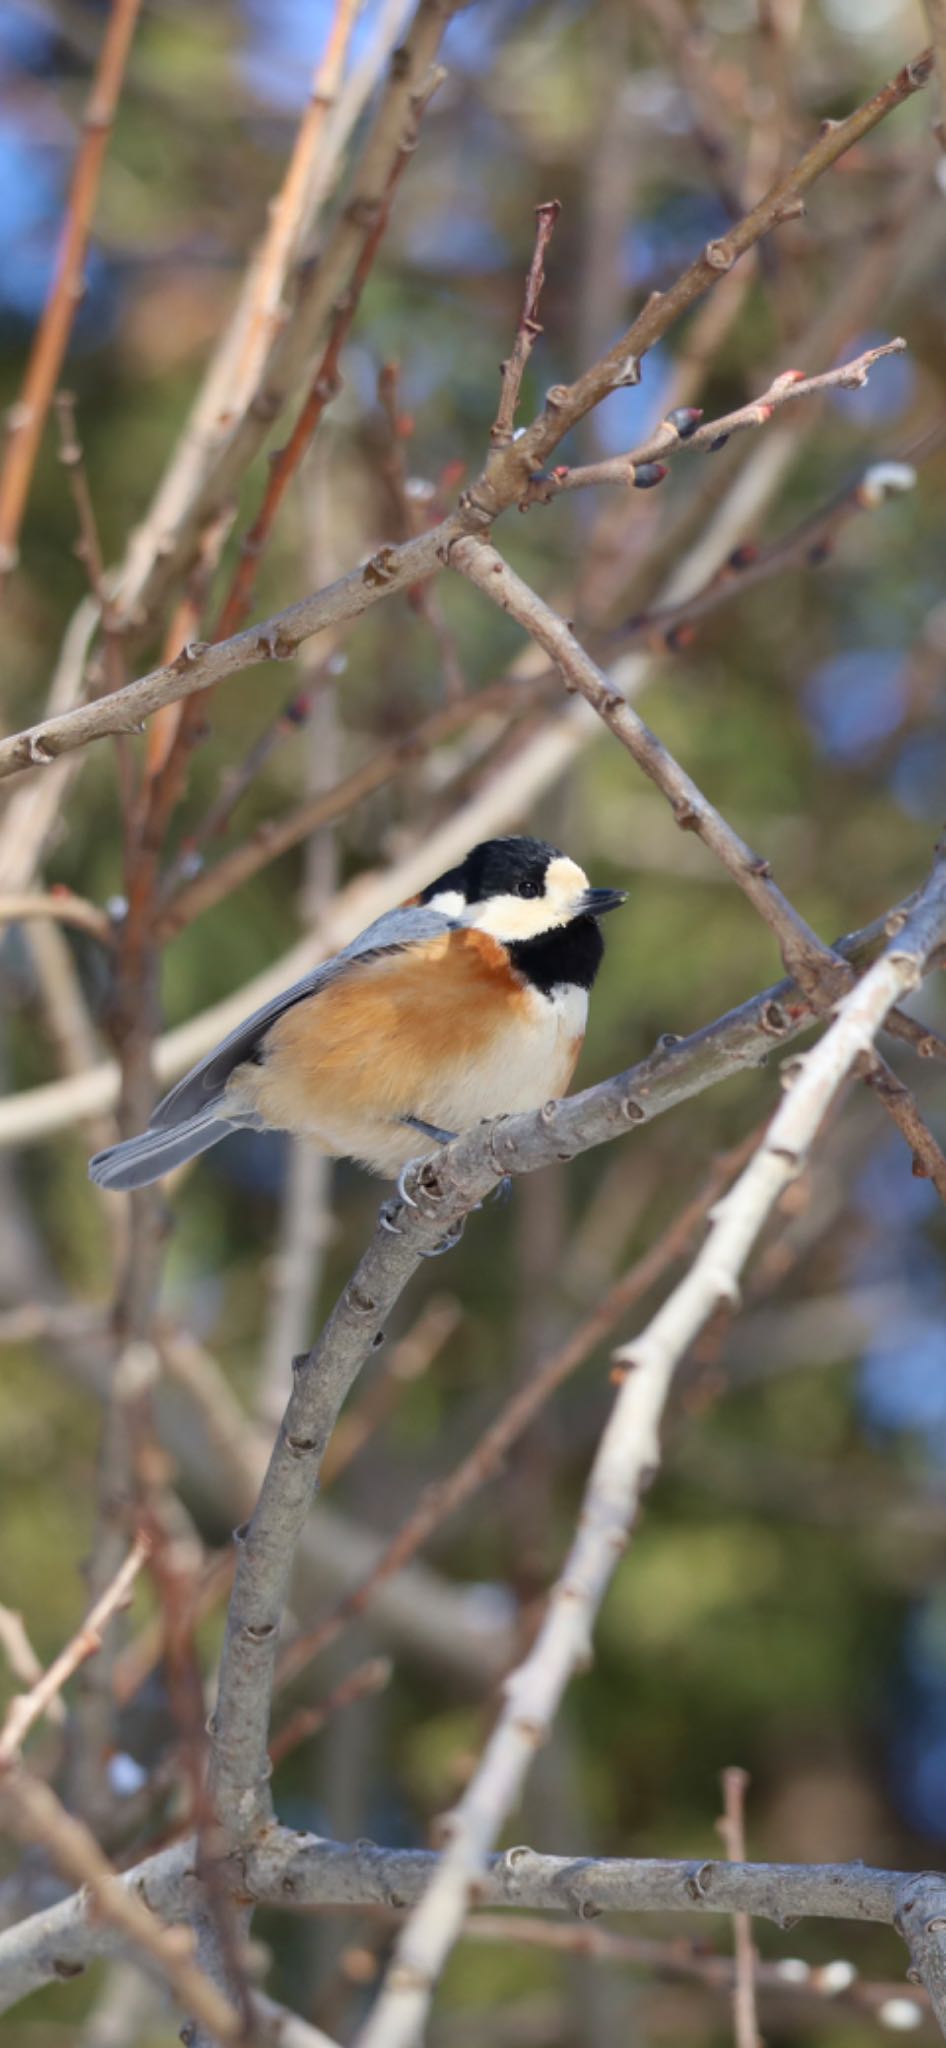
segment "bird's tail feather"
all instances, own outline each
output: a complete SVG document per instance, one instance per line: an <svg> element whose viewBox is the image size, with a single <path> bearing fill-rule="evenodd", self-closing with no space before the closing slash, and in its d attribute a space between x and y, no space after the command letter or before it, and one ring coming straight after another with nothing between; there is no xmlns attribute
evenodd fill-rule
<svg viewBox="0 0 946 2048"><path fill-rule="evenodd" d="M171 1129L149 1129L142 1134L99 1152L89 1162L89 1176L97 1184L108 1189L127 1190L139 1188L158 1180L175 1168L219 1142L235 1126L221 1118L214 1107L210 1106Z"/></svg>

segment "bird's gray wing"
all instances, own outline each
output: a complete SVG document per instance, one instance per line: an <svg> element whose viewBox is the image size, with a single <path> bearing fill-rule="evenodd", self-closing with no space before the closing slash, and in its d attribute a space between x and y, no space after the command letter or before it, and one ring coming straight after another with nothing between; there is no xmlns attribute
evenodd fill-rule
<svg viewBox="0 0 946 2048"><path fill-rule="evenodd" d="M456 921L421 905L393 909L367 927L348 946L252 1014L185 1075L156 1106L150 1118L150 1129L172 1128L210 1106L221 1094L235 1068L251 1055L275 1020L296 1004L312 996L357 965L388 952L397 951L431 940L456 927Z"/></svg>

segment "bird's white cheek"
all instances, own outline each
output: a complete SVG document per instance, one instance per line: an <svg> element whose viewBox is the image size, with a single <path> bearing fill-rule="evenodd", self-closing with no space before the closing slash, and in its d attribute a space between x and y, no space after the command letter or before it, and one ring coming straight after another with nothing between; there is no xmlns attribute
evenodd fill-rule
<svg viewBox="0 0 946 2048"><path fill-rule="evenodd" d="M467 908L465 899L459 890L444 890L429 900L425 907L453 919L460 918Z"/></svg>

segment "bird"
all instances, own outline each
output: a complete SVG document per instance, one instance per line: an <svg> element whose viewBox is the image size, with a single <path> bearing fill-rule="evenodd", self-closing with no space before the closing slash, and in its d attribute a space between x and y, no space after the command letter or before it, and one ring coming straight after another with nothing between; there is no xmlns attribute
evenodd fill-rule
<svg viewBox="0 0 946 2048"><path fill-rule="evenodd" d="M97 1153L89 1162L90 1179L105 1189L132 1190L152 1183L240 1128L288 1130L330 1156L351 1158L377 1175L398 1179L440 1145L484 1120L536 1108L567 1090L584 1038L590 992L604 955L599 918L627 900L623 889L592 888L582 868L555 846L534 837L514 836L485 840L408 902L378 918L345 948L247 1018L160 1100L145 1132Z"/></svg>

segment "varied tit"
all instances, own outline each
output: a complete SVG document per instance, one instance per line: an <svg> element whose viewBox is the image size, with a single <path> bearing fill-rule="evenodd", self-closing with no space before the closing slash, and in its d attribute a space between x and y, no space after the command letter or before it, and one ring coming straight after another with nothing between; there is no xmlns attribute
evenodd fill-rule
<svg viewBox="0 0 946 2048"><path fill-rule="evenodd" d="M342 951L255 1013L187 1074L158 1105L146 1133L97 1154L90 1163L90 1178L106 1188L131 1189L153 1182L239 1128L288 1130L330 1155L352 1157L377 1174L395 1177L413 1160L484 1119L537 1108L567 1088L583 1041L589 994L604 953L598 918L626 900L622 891L591 888L581 868L559 850L531 837L486 840L410 903L379 918Z"/></svg>

